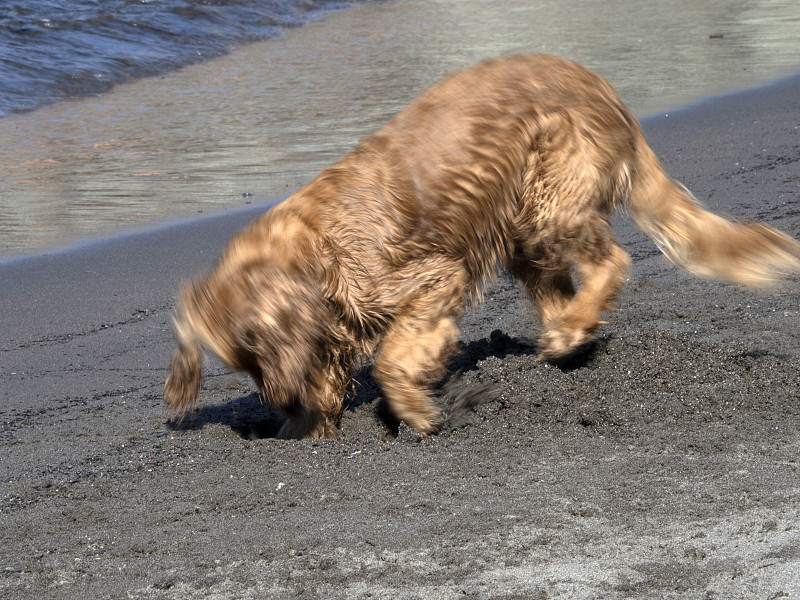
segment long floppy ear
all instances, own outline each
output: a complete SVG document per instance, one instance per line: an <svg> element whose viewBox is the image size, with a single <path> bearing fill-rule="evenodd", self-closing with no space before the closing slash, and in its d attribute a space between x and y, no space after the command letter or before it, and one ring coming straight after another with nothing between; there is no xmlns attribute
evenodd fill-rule
<svg viewBox="0 0 800 600"><path fill-rule="evenodd" d="M174 335L177 346L170 361L169 374L165 382L164 393L168 406L169 413L180 423L186 414L194 408L200 390L202 379L202 333L197 329L200 324L206 329L205 325L207 309L200 306L197 301L198 289L206 283L198 280L195 284L183 283L181 291L181 298L174 322L175 331Z"/></svg>
<svg viewBox="0 0 800 600"><path fill-rule="evenodd" d="M169 413L177 419L178 423L182 422L187 412L192 410L197 400L202 380L202 371L201 352L200 348L194 345L180 345L174 352L170 362L168 377L165 382L164 393L168 406Z"/></svg>
<svg viewBox="0 0 800 600"><path fill-rule="evenodd" d="M302 276L290 276L277 269L268 267L250 271L245 289L247 298L239 305L245 313L233 321L237 331L236 336L247 358L248 368L268 401L277 409L290 414L300 405L312 408L318 400L309 396L314 382L319 380L330 341L325 334L329 327L330 311L317 285Z"/></svg>

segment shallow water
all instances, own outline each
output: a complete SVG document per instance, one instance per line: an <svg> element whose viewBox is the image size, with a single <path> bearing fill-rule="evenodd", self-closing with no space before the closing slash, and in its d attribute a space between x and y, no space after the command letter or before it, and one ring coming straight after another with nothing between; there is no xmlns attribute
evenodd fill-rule
<svg viewBox="0 0 800 600"><path fill-rule="evenodd" d="M352 4L344 0L165 0L37 0L0 0L0 116L13 112L33 109L59 98L103 92L122 82L163 72L225 54L237 45L278 36L287 28L299 26L328 10Z"/></svg>
<svg viewBox="0 0 800 600"><path fill-rule="evenodd" d="M392 0L355 6L285 33L282 37L245 46L229 55L159 77L139 80L95 97L60 102L36 111L0 118L0 256L12 256L155 222L241 207L250 202L284 198L382 124L414 96L449 71L501 53L546 51L580 61L608 78L638 117L662 111L711 95L765 83L800 68L800 3L793 1L640 2L581 0L530 1L516 0Z"/></svg>

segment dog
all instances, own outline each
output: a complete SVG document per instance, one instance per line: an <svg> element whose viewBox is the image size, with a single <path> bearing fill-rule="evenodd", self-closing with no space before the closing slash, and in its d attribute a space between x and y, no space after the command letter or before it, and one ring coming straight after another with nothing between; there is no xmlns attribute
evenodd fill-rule
<svg viewBox="0 0 800 600"><path fill-rule="evenodd" d="M179 420L195 406L201 384L202 351L211 350L232 370L249 372L263 397L286 416L279 438L334 437L356 361L366 356L373 358L373 373L393 414L426 436L442 427L443 411L431 394L457 344L459 319L497 273L505 268L528 290L539 311L543 332L536 342L539 359L556 360L569 355L591 340L603 312L610 309L629 268L630 259L615 241L607 216L623 207L672 262L698 276L761 287L800 268L800 246L789 236L758 222L734 223L704 210L685 187L671 180L646 142L639 125L607 81L574 62L544 55L521 55L491 60L453 74L420 96L389 123L278 206L274 207L234 237L210 274L183 286L175 319L176 344L164 390L170 413Z"/></svg>

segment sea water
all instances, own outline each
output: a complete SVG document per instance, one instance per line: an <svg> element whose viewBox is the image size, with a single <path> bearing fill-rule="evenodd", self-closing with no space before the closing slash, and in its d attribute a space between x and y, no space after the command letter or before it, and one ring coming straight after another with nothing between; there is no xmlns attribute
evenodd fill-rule
<svg viewBox="0 0 800 600"><path fill-rule="evenodd" d="M279 36L287 28L299 26L329 10L346 6L346 1L266 0L0 0L0 116L16 111L29 110L61 98L101 93L122 82L156 74L223 55L242 44Z"/></svg>
<svg viewBox="0 0 800 600"><path fill-rule="evenodd" d="M449 72L493 55L521 52L546 52L575 59L608 78L637 116L645 116L711 95L762 84L800 68L800 4L795 0L624 1L620 0L380 0L359 3L261 2L254 0L90 0L28 2L0 0L5 36L11 27L32 29L19 34L12 67L8 67L9 46L0 46L0 95L7 104L0 125L0 257L34 252L70 241L285 197L387 120L418 93ZM22 7L13 21L7 8ZM67 41L46 37L54 30ZM42 73L42 82L32 81L31 74ZM119 13L102 12L119 5ZM73 62L77 74L67 74Z"/></svg>

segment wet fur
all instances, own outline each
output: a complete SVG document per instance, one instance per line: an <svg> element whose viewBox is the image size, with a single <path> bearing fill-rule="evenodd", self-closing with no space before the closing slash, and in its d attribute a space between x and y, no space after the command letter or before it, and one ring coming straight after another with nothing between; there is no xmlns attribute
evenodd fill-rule
<svg viewBox="0 0 800 600"><path fill-rule="evenodd" d="M591 339L602 312L612 307L617 290L629 270L629 257L616 243L606 216L624 206L671 260L695 274L750 285L764 285L799 267L800 248L791 238L763 224L735 224L703 210L685 188L670 180L643 138L641 128L607 82L577 64L547 56L518 56L489 61L451 76L422 95L380 131L235 237L211 273L183 287L175 324L177 345L164 391L171 413L180 418L195 405L200 387L202 349L216 353L231 369L250 372L265 399L287 416L281 437L333 437L355 362L364 355L374 356L374 374L394 415L426 435L438 430L446 416L431 396L431 386L443 376L458 337L458 322L467 304L500 269L507 269L526 287L539 309L544 330L537 343L541 359L563 358Z"/></svg>

